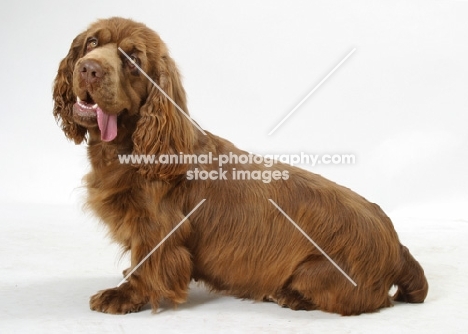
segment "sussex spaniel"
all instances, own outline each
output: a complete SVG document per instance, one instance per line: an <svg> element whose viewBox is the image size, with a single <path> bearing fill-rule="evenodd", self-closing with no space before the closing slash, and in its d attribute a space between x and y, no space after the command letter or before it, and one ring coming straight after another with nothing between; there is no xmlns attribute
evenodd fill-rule
<svg viewBox="0 0 468 334"><path fill-rule="evenodd" d="M265 164L255 161L231 161L220 167L217 157L249 155L228 141L208 132L203 132L187 116L186 97L177 68L164 43L157 34L142 24L123 18L112 18L97 21L75 38L67 55L60 64L53 88L54 114L66 136L78 145L86 140L91 169L84 179L87 189L87 205L108 228L113 239L131 254L131 271L158 245L162 243L121 286L98 292L90 301L91 309L108 313L120 314L139 311L147 303L156 311L162 298L178 305L186 300L191 279L204 282L209 288L243 298L272 301L292 309L319 310L347 315L370 312L392 305L393 300L414 303L423 303L429 288L421 266L400 242L391 221L379 207L350 190L313 173L282 163ZM177 155L210 156L215 159L180 163L122 163L119 157L129 154L158 158ZM203 199L207 199L185 222L185 218ZM389 296L389 290L394 284L399 288L394 296ZM270 175L269 180L244 175ZM238 172L243 172L244 177L239 180ZM306 238L298 227L311 239Z"/></svg>

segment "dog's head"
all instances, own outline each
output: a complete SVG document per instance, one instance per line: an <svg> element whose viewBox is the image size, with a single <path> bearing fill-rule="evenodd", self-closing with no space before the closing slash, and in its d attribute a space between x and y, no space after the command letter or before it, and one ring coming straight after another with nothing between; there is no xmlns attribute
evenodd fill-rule
<svg viewBox="0 0 468 334"><path fill-rule="evenodd" d="M53 113L67 137L79 145L90 135L94 140L110 142L132 141L133 154L143 154L148 155L190 153L194 142L194 133L193 126L165 95L156 87L155 83L187 114L186 98L175 63L169 55L167 47L156 33L142 24L127 19L112 18L97 21L74 39L67 56L61 61L53 88L54 108ZM140 166L140 172L144 174L154 174L163 177L173 173L170 166Z"/></svg>

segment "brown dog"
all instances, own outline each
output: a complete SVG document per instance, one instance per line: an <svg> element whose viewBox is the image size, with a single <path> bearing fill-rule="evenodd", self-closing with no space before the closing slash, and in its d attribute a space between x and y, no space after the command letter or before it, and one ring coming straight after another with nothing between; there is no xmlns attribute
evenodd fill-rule
<svg viewBox="0 0 468 334"><path fill-rule="evenodd" d="M68 54L60 64L54 87L54 115L68 138L78 144L87 139L91 171L85 178L88 194L87 205L110 228L110 235L127 251L131 251L131 271L202 201L206 199L121 286L99 292L90 299L91 309L109 313L136 312L149 302L155 311L163 297L177 304L186 301L190 279L201 280L214 290L223 291L239 297L260 300L271 300L293 309L320 310L348 315L370 312L393 304L388 290L394 285L399 286L394 300L416 303L424 302L428 289L423 269L400 242L391 222L381 209L350 190L309 172L281 163L267 164L240 150L229 142L210 133L203 134L167 97L187 113L185 93L175 64L158 35L143 24L120 18L99 20L74 39ZM160 158L188 155L192 160L167 163L123 163L119 159L124 153ZM285 215L289 216L323 251L313 245ZM163 95L144 75L143 71L153 79L168 96ZM219 159L227 156L235 160L220 166ZM238 156L250 156L250 161L235 161ZM213 157L207 161L195 157ZM338 267L353 280L347 278Z"/></svg>

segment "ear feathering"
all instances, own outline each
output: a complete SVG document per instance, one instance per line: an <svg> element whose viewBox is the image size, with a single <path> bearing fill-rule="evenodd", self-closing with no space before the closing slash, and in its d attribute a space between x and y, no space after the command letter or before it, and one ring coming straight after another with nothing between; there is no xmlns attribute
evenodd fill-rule
<svg viewBox="0 0 468 334"><path fill-rule="evenodd" d="M152 86L151 91L147 100L140 110L140 118L133 136L134 149L133 154L138 155L152 155L156 156L176 154L177 156L181 152L185 154L192 154L195 140L195 130L193 124L175 107L173 103L162 94L157 87ZM187 115L186 98L184 89L181 83L180 77L174 61L167 55L163 55L156 63L160 87ZM139 173L150 179L157 178L168 181L186 172L189 167L183 164L147 164L145 165L137 165Z"/></svg>
<svg viewBox="0 0 468 334"><path fill-rule="evenodd" d="M54 106L53 110L53 114L67 137L75 142L75 144L80 144L86 137L87 129L73 122L73 106L76 99L73 92L73 72L74 66L80 55L81 54L85 37L84 33L77 36L73 41L66 57L61 62L54 82L53 93Z"/></svg>

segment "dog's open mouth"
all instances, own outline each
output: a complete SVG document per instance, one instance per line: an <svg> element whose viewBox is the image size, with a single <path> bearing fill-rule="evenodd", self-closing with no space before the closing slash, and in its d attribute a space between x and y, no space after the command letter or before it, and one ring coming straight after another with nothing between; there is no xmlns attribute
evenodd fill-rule
<svg viewBox="0 0 468 334"><path fill-rule="evenodd" d="M81 117L92 118L97 118L97 122L101 133L101 140L108 142L113 140L117 135L117 115L105 113L94 101L90 98L84 101L77 97L77 101L74 106L74 111L77 115Z"/></svg>

